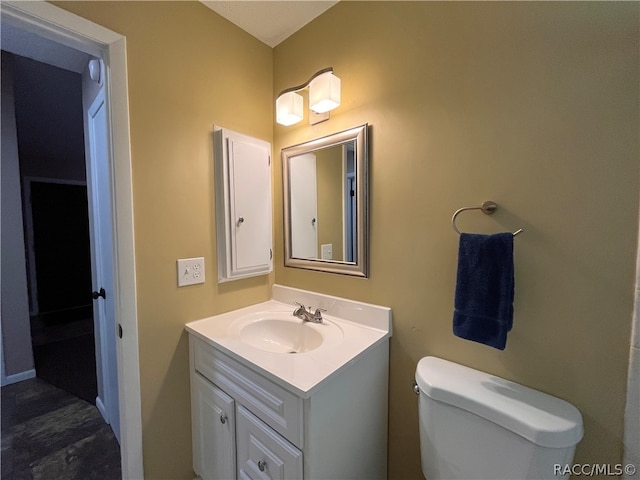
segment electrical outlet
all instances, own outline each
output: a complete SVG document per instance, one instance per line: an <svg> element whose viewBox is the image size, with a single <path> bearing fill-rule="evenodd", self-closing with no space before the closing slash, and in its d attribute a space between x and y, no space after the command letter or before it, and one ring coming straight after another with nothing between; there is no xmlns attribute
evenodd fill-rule
<svg viewBox="0 0 640 480"><path fill-rule="evenodd" d="M332 244L325 244L321 245L321 258L324 260L331 260L333 259L332 252Z"/></svg>
<svg viewBox="0 0 640 480"><path fill-rule="evenodd" d="M198 258L180 259L177 260L177 267L178 285L179 287L203 283L205 282L205 276L204 257L196 257Z"/></svg>

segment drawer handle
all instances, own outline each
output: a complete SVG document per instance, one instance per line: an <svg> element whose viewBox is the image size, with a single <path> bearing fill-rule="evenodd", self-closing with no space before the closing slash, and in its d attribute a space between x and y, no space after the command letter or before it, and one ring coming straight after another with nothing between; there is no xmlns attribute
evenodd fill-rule
<svg viewBox="0 0 640 480"><path fill-rule="evenodd" d="M227 416L223 413L220 416L220 420L222 424L225 424L227 420Z"/></svg>
<svg viewBox="0 0 640 480"><path fill-rule="evenodd" d="M258 463L258 467L261 472L264 472L266 468L266 462L262 460L261 459Z"/></svg>

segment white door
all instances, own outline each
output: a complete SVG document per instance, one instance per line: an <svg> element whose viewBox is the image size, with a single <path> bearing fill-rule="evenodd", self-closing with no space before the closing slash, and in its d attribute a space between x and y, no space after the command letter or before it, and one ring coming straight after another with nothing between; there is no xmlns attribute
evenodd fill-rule
<svg viewBox="0 0 640 480"><path fill-rule="evenodd" d="M291 158L289 167L291 226L291 254L293 258L307 259L312 258L318 258L317 219L317 189L316 156L312 154L305 154Z"/></svg>
<svg viewBox="0 0 640 480"><path fill-rule="evenodd" d="M117 360L116 342L117 326L115 321L114 274L113 254L114 246L111 205L111 177L109 157L110 153L108 122L104 88L102 87L86 113L87 124L86 159L90 227L92 279L94 303L94 326L96 341L96 360L98 380L98 397L95 402L106 422L110 424L118 441L120 441L120 428Z"/></svg>

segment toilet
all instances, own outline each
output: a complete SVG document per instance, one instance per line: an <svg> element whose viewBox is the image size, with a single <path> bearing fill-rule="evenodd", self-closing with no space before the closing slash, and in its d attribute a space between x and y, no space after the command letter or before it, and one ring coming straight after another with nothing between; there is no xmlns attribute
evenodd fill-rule
<svg viewBox="0 0 640 480"><path fill-rule="evenodd" d="M415 378L419 395L419 428L422 471L427 480L461 479L478 480L559 479L566 478L567 465L571 466L576 446L583 437L583 426L581 414L574 406L563 400L504 379L435 357L425 357L420 360L417 366Z"/></svg>

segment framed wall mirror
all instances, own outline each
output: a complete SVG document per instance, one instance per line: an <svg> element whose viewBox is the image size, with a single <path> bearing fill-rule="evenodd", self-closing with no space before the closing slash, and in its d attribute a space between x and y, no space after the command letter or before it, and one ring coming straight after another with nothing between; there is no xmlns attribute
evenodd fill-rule
<svg viewBox="0 0 640 480"><path fill-rule="evenodd" d="M368 275L368 126L365 124L354 128L282 149L283 178L285 266L364 277Z"/></svg>

